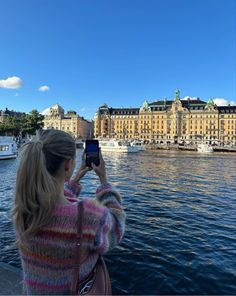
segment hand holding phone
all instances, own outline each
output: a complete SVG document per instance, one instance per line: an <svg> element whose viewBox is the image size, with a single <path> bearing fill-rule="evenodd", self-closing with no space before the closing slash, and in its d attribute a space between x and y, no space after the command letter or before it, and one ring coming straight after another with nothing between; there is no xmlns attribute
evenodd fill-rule
<svg viewBox="0 0 236 296"><path fill-rule="evenodd" d="M107 183L107 178L105 165L105 161L103 159L102 154L100 149L99 152L99 156L100 162L99 166L97 166L92 163L92 167L97 176L99 177L101 184Z"/></svg>
<svg viewBox="0 0 236 296"><path fill-rule="evenodd" d="M99 144L98 140L86 140L85 146L85 150L86 160L85 159L86 165L87 167L92 168L92 163L93 163L97 166L99 166L100 162L99 153Z"/></svg>
<svg viewBox="0 0 236 296"><path fill-rule="evenodd" d="M80 181L89 170L91 170L91 168L87 167L85 163L85 152L83 152L81 160L81 165L74 178L73 179L76 183L80 182Z"/></svg>

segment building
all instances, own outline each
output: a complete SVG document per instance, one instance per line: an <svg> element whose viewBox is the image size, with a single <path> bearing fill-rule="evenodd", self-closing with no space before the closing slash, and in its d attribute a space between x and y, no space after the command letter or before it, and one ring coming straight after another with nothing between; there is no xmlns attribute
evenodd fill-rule
<svg viewBox="0 0 236 296"><path fill-rule="evenodd" d="M44 116L45 116L43 121L44 123L44 129L54 128L55 129L62 130L69 133L76 139L89 139L93 137L93 122L87 120L82 117L81 117L74 111L68 111L65 115L64 109L60 106L57 104L48 109L48 110Z"/></svg>
<svg viewBox="0 0 236 296"><path fill-rule="evenodd" d="M8 121L9 117L12 117L19 118L25 113L19 112L15 112L17 111L10 110L7 108L4 110L0 110L0 123L4 123Z"/></svg>
<svg viewBox="0 0 236 296"><path fill-rule="evenodd" d="M236 106L216 106L212 100L205 102L199 99L193 100L184 100L180 99L180 91L176 90L174 100L168 100L166 99L149 103L145 101L141 108L110 108L105 104L100 107L94 116L94 133L95 137L103 137L127 139L138 139L153 143L166 144L170 143L187 144L196 144L203 141L210 144L236 144Z"/></svg>

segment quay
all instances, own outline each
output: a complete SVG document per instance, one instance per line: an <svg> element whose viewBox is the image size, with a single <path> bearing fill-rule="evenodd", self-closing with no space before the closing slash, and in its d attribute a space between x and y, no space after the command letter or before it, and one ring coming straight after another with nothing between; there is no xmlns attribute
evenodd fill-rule
<svg viewBox="0 0 236 296"><path fill-rule="evenodd" d="M22 282L21 284L22 278L22 274L21 270L17 268L2 262L0 262L0 295L22 295Z"/></svg>
<svg viewBox="0 0 236 296"><path fill-rule="evenodd" d="M196 146L183 146L176 144L146 144L146 150L160 150L158 149L163 150L184 150L193 151L197 151L197 150Z"/></svg>
<svg viewBox="0 0 236 296"><path fill-rule="evenodd" d="M197 147L194 145L185 145L185 146L177 144L168 144L170 145L162 144L147 144L146 146L146 150L173 150L197 151ZM222 146L213 146L213 151L216 152L232 152L236 153L236 146L232 147Z"/></svg>
<svg viewBox="0 0 236 296"><path fill-rule="evenodd" d="M227 147L221 146L223 147L219 146L215 146L214 148L213 146L213 150L217 152L236 152L236 147Z"/></svg>

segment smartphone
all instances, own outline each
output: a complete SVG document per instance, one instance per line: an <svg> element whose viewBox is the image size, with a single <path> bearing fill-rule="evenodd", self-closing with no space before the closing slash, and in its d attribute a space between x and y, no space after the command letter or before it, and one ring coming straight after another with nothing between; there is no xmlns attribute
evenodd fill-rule
<svg viewBox="0 0 236 296"><path fill-rule="evenodd" d="M91 168L91 163L94 163L97 167L100 163L99 154L99 144L98 140L86 140L85 145L86 164L86 166L87 166Z"/></svg>

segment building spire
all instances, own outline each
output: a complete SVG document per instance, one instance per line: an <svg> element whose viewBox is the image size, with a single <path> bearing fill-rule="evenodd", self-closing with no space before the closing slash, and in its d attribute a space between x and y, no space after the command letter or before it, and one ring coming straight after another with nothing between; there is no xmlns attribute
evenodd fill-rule
<svg viewBox="0 0 236 296"><path fill-rule="evenodd" d="M175 99L180 99L180 90L177 88L175 91Z"/></svg>

